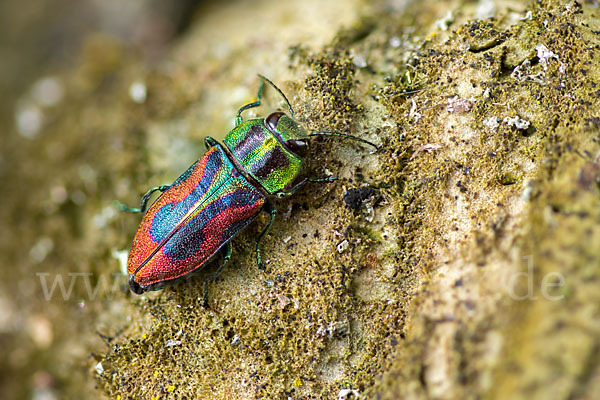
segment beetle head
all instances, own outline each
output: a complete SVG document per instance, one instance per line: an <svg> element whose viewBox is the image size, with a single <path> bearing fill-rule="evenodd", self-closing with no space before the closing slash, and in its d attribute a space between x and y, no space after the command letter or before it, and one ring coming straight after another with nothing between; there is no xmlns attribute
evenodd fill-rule
<svg viewBox="0 0 600 400"><path fill-rule="evenodd" d="M274 112L265 119L265 125L283 144L287 149L300 157L305 156L308 150L308 141L309 137L306 131L292 118L281 112Z"/></svg>

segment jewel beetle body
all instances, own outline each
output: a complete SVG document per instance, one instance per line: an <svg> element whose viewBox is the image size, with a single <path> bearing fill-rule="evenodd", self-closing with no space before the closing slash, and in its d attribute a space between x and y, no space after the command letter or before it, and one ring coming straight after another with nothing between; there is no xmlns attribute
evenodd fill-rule
<svg viewBox="0 0 600 400"><path fill-rule="evenodd" d="M360 141L376 148L374 144L353 136L328 132L307 133L295 120L293 109L284 94L267 78L260 76L261 80L256 102L248 104L238 110L235 127L225 138L222 144L209 137L205 139L208 151L171 184L150 189L142 198L140 208L134 209L121 205L121 210L145 213L134 238L127 265L131 290L137 294L162 288L168 283L202 268L222 250L224 254L224 260L217 272L206 279L207 283L219 274L231 256L231 239L249 224L263 210L269 213L271 218L256 240L257 264L262 268L259 243L272 224L277 212L270 199L290 195L308 182L332 182L334 177L296 180L301 169L302 159L307 153L309 138L319 135L340 136ZM260 106L265 82L272 86L284 99L291 115L280 112L271 113L268 117L244 121L241 115L244 110ZM149 197L156 191L163 192L145 212ZM206 301L207 288L206 283L204 292Z"/></svg>

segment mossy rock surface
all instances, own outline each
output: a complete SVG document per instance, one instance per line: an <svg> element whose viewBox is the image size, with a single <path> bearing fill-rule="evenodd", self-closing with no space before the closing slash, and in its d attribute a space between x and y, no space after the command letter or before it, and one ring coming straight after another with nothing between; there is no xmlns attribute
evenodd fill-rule
<svg viewBox="0 0 600 400"><path fill-rule="evenodd" d="M340 396L371 399L426 398L595 398L599 379L600 309L600 11L595 3L547 1L523 2L497 1L491 18L478 2L422 2L400 6L394 2L327 4L316 18L317 1L203 6L189 28L159 61L146 62L125 46L105 36L88 37L77 66L61 75L67 92L61 105L52 110L42 133L23 147L9 141L5 160L32 155L41 162L5 176L10 184L25 186L9 194L2 216L20 235L3 235L8 263L24 266L20 272L5 270L3 287L15 279L25 285L46 265L51 277L75 272L107 285L92 298L87 286L75 284L68 300L56 295L46 302L36 276L30 315L34 333L50 324L54 339L21 348L26 360L45 355L36 368L47 370L65 395L117 398L334 399ZM186 281L139 297L130 293L115 257L128 247L140 218L115 212L113 199L133 204L147 188L172 181L204 152L202 137L221 138L230 129L237 107L255 100L259 73L266 75L285 92L306 129L354 134L381 146L377 152L351 141L328 138L313 141L305 166L305 177L338 176L336 183L313 185L278 203L279 217L261 247L267 271L257 269L253 242L268 219L265 214L233 240L233 257L222 275L210 286L208 310L202 307L203 279L218 267L215 262ZM246 112L249 117L286 109L273 91L268 91L263 107ZM137 103L129 90L137 82L146 88L146 97ZM345 202L352 193L366 193L349 209ZM36 249L22 256L10 248ZM2 306L16 309L23 299ZM21 343L12 333L6 343ZM22 366L21 374L35 373Z"/></svg>

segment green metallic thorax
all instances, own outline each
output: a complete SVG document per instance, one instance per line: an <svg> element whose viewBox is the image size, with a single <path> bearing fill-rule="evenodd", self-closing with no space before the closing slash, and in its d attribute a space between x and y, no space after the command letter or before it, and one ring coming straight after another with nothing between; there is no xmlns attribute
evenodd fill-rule
<svg viewBox="0 0 600 400"><path fill-rule="evenodd" d="M301 159L285 148L281 141L266 127L263 119L254 119L243 122L228 133L223 142L246 173L256 180L263 187L267 193L272 194L282 190L292 183L300 171L301 165Z"/></svg>

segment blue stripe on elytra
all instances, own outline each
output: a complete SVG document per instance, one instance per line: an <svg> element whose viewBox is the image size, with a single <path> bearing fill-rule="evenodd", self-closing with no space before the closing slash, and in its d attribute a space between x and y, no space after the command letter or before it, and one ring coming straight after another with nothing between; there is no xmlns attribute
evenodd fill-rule
<svg viewBox="0 0 600 400"><path fill-rule="evenodd" d="M212 201L184 226L167 242L163 248L163 254L168 257L174 260L183 260L187 258L192 257L199 251L205 239L204 230L211 220L215 216L225 209L254 204L262 198L258 193L248 188L237 187L235 190ZM237 221L231 225L222 227L224 232L217 239L220 245L225 243L238 232L246 226L256 215L251 216L251 217ZM211 255L207 253L206 258Z"/></svg>
<svg viewBox="0 0 600 400"><path fill-rule="evenodd" d="M149 231L150 236L155 243L160 243L171 232L187 213L198 201L204 194L210 193L209 188L217 176L223 173L227 173L227 166L223 166L223 153L220 151L208 155L208 159L204 169L201 171L203 174L202 178L196 187L180 201L166 204L157 211L152 221ZM177 185L183 184L185 180L189 178L191 173L189 169L181 175L170 190L177 190Z"/></svg>

